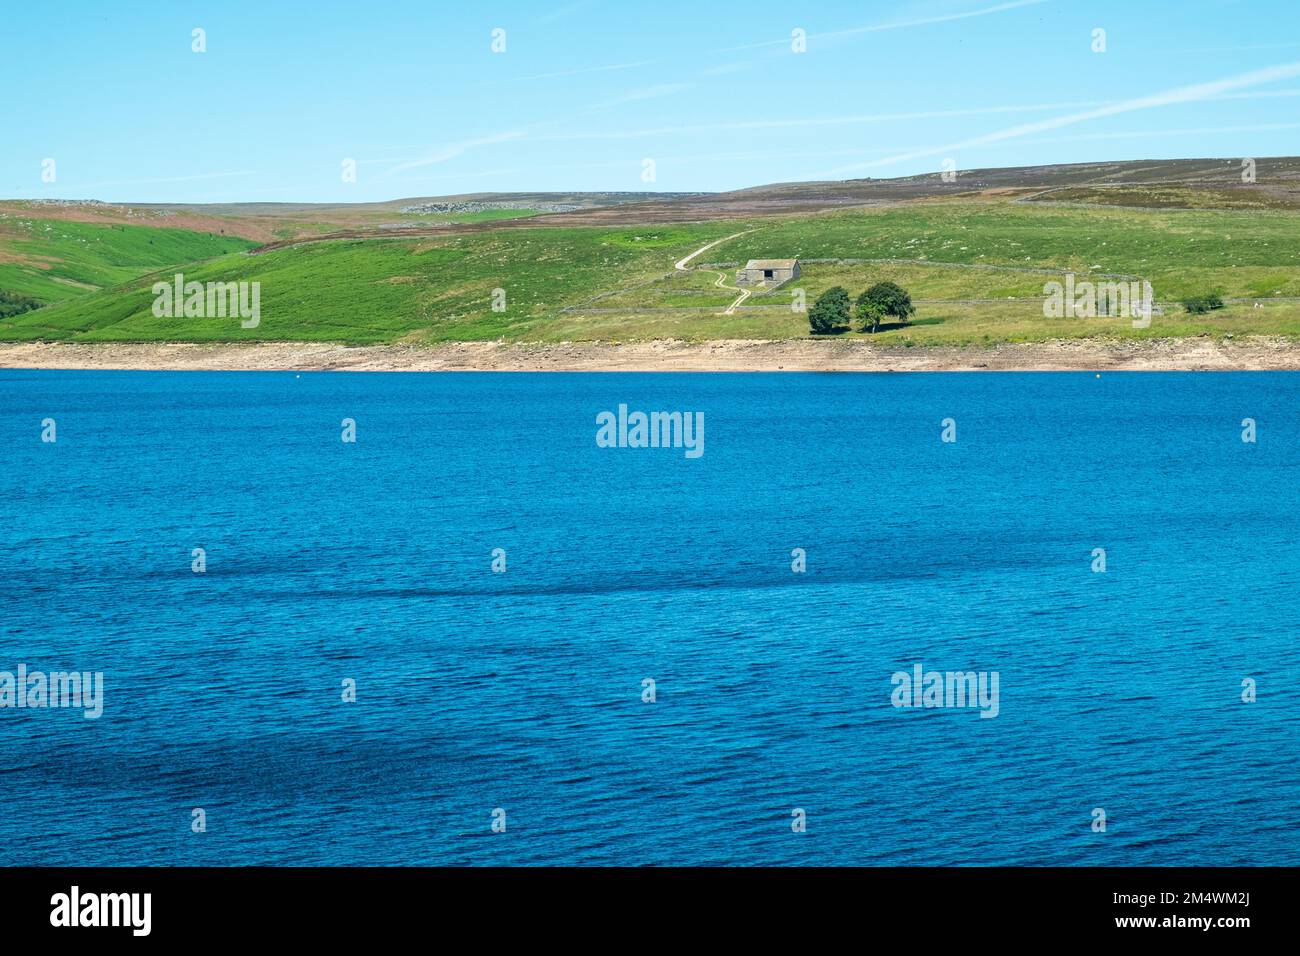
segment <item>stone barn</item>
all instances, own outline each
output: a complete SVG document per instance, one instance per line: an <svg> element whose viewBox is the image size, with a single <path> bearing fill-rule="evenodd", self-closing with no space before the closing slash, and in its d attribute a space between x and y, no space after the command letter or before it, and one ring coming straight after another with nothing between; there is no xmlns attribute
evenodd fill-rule
<svg viewBox="0 0 1300 956"><path fill-rule="evenodd" d="M771 287L775 287L800 276L800 270L798 259L755 259L748 262L745 267L737 271L737 285L761 285Z"/></svg>

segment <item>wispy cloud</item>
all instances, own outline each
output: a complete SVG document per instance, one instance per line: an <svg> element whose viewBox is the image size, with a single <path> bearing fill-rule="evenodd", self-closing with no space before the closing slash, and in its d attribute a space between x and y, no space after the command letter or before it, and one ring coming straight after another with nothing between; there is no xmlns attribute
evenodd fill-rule
<svg viewBox="0 0 1300 956"><path fill-rule="evenodd" d="M809 34L808 40L841 38L856 35L917 27L996 14L1015 9L1042 4L1051 0L1012 0L1002 4L964 12L848 28L816 34ZM790 38L784 38L724 48L716 52L731 52L785 45L790 44Z"/></svg>
<svg viewBox="0 0 1300 956"><path fill-rule="evenodd" d="M375 178L388 180L400 173L444 163L477 149L510 143L616 141L696 133L717 133L858 126L885 123L1066 110L1079 111L1063 117L1022 125L988 136L1003 140L1135 108L1134 103L1150 102L1152 98L1136 101L1083 101L928 110L783 119L730 121L708 124L665 126L613 131L597 130L562 133L538 133L548 127L555 128L558 120L454 143L432 151L416 152L404 160L401 156L359 159L359 165L393 165ZM1233 91L1208 93L1193 98L1208 102L1300 97L1300 89ZM642 89L599 105L606 106L680 92L693 84L680 83ZM903 161L894 156L876 161L808 174L815 178L828 178L867 167ZM820 150L824 157L890 154L887 148ZM965 147L960 144L941 147L911 147L903 156L932 155ZM1266 126L1236 128L1238 132L1290 129L1285 123ZM797 156L801 153L751 152L746 156ZM1066 138L1025 140L1026 144L1065 142ZM215 174L199 179L253 174L252 172ZM1226 89L1222 82L1191 90ZM474 174L439 174L443 178L463 178ZM980 137L966 144L997 141L992 138ZM596 164L591 168L616 168L616 164ZM690 157L699 160L718 157L711 154ZM1107 138L1108 133L1077 138ZM413 151L410 146L391 150Z"/></svg>
<svg viewBox="0 0 1300 956"><path fill-rule="evenodd" d="M1209 47L1175 50L1151 50L1150 55L1168 56L1173 55L1208 54L1228 52L1246 52L1264 50L1300 48L1300 42Z"/></svg>
<svg viewBox="0 0 1300 956"><path fill-rule="evenodd" d="M520 139L527 135L523 130L512 130L482 137L464 140L441 147L418 158L396 165L381 173L375 178L384 179L402 172L450 161L463 155L470 150Z"/></svg>
<svg viewBox="0 0 1300 956"><path fill-rule="evenodd" d="M1073 109L1101 105L1102 101L1077 101L1062 103L1027 105L1010 105L891 113L857 114L826 117L802 117L790 119L747 120L702 124L644 128L618 131L603 130L552 134L534 137L538 141L614 140L641 138L682 133L726 132L858 125L884 122L929 119L1008 113L1037 112L1062 109Z"/></svg>
<svg viewBox="0 0 1300 956"><path fill-rule="evenodd" d="M938 155L949 155L962 151L1093 120L1126 113L1206 100L1233 91L1300 76L1300 62L1274 66L1205 83L1171 89L1146 96L1113 103L1087 110L1020 125L940 146L911 151L868 162L838 167L826 172L825 176L836 176Z"/></svg>
<svg viewBox="0 0 1300 956"><path fill-rule="evenodd" d="M532 20L536 24L544 24L567 18L591 6L593 0L579 0L544 12Z"/></svg>
<svg viewBox="0 0 1300 956"><path fill-rule="evenodd" d="M659 98L680 93L692 88L694 84L683 82L660 84L636 89L600 102L588 108L591 109L604 109L636 102Z"/></svg>
<svg viewBox="0 0 1300 956"><path fill-rule="evenodd" d="M73 184L78 188L94 188L129 185L147 185L205 181L259 175L257 171L245 170L237 171L169 177L101 181Z"/></svg>
<svg viewBox="0 0 1300 956"><path fill-rule="evenodd" d="M1180 136L1197 136L1236 135L1244 133L1283 131L1300 129L1300 123L1268 123L1232 126L1152 130L1147 129L1141 130L1094 133L1020 141L1023 145L1043 145L1070 142L1098 141Z"/></svg>
<svg viewBox="0 0 1300 956"><path fill-rule="evenodd" d="M531 81L598 73L628 70L657 64L663 61L655 59L650 59L623 63L576 68L536 74L503 78L491 82L502 83Z"/></svg>
<svg viewBox="0 0 1300 956"><path fill-rule="evenodd" d="M435 175L421 175L385 180L391 184L400 185L425 186L432 184L466 180L489 179L521 174L532 171L519 168L498 168L487 170L481 170L470 172L448 173L439 173Z"/></svg>
<svg viewBox="0 0 1300 956"><path fill-rule="evenodd" d="M1220 101L1277 98L1289 98L1300 97L1300 89L1292 89L1290 90L1268 91L1258 91L1243 93L1226 94L1219 96L1208 97L1207 101Z"/></svg>
<svg viewBox="0 0 1300 956"><path fill-rule="evenodd" d="M748 61L740 61L731 63L715 65L704 69L700 73L701 76L717 76L738 73L752 68L753 64Z"/></svg>
<svg viewBox="0 0 1300 956"><path fill-rule="evenodd" d="M903 29L991 15L1015 9L1047 3L1052 0L1011 0L997 5L964 12L848 28L810 35L808 39L832 39L867 33ZM656 65L666 62L662 57L630 62L582 67L492 80L489 84L535 81L596 73L627 70ZM707 52L714 54L758 49L788 45L790 41L789 37L778 39L715 49ZM700 75L709 76L739 71L752 65L736 63L711 67L702 70Z"/></svg>

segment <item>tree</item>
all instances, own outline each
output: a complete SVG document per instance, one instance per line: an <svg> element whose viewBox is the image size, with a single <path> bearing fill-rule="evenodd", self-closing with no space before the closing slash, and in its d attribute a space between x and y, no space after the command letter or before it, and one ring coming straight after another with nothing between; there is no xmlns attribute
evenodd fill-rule
<svg viewBox="0 0 1300 956"><path fill-rule="evenodd" d="M861 323L860 331L874 333L879 330L880 323L885 314L880 305L874 302L864 301L865 293L858 300L856 311L856 318Z"/></svg>
<svg viewBox="0 0 1300 956"><path fill-rule="evenodd" d="M908 293L892 281L882 281L872 286L861 294L856 303L858 317L864 321L864 330L869 319L872 325L871 331L876 331L879 326L879 318L885 316L895 316L902 324L906 324L915 311Z"/></svg>
<svg viewBox="0 0 1300 956"><path fill-rule="evenodd" d="M841 330L849 325L851 303L847 290L837 285L819 296L809 314L810 325L813 334L831 334Z"/></svg>

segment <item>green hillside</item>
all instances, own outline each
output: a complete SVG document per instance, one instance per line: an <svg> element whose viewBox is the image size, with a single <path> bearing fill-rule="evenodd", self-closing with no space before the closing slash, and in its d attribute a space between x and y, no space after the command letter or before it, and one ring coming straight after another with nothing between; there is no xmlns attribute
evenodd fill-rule
<svg viewBox="0 0 1300 956"><path fill-rule="evenodd" d="M242 239L180 229L6 216L0 218L0 290L27 296L43 303L55 303L85 295L98 289L113 287L159 268L211 258L250 247L253 243Z"/></svg>
<svg viewBox="0 0 1300 956"><path fill-rule="evenodd" d="M671 269L671 262L706 241L736 231L733 223L693 227L656 227L640 230L518 229L416 240L364 239L310 243L256 255L230 255L183 270L186 281L259 281L262 319L259 328L244 330L236 320L215 318L157 319L152 314L151 284L168 273L151 276L131 286L61 304L0 323L0 339L73 339L83 341L141 341L154 340L221 341L251 339L352 342L436 341L531 337L566 304L581 302L618 284L644 281ZM492 311L493 289L505 289L505 311Z"/></svg>
<svg viewBox="0 0 1300 956"><path fill-rule="evenodd" d="M807 316L790 309L795 286L811 299L834 284L856 293L877 280L892 279L907 288L918 305L914 323L878 333L878 339L909 344L1015 341L1089 335L1140 336L1258 333L1300 336L1300 213L1283 210L1161 210L1064 206L968 199L885 205L818 214L634 227L522 227L409 239L353 239L308 243L252 255L235 252L183 269L186 280L261 283L261 323L244 330L236 318L154 318L150 284L175 268L0 321L0 340L151 341L230 341L249 340L423 343L503 339L523 341L746 338L782 338L808 335ZM1163 311L1148 329L1135 329L1123 318L1044 319L1042 285L1068 271L1083 279L1120 275L1150 281ZM804 263L802 277L785 288L754 295L730 316L722 312L734 298L732 265L709 271L701 265L797 255ZM82 251L78 276L98 275L98 284L142 274L145 251L176 257L187 252L179 236L163 243L158 230L144 230L156 239L134 236L137 260L87 271L86 243L65 238L63 252ZM1228 306L1203 317L1186 314L1180 300L1206 291L1221 294ZM244 247L245 243L202 235L189 238L201 257ZM672 264L706 243L745 230L752 231L709 250L683 272ZM504 311L493 310L495 289L504 290Z"/></svg>

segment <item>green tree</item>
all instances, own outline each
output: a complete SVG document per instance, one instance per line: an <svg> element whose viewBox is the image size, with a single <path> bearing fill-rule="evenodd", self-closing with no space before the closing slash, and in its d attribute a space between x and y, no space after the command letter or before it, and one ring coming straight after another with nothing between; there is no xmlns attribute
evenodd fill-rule
<svg viewBox="0 0 1300 956"><path fill-rule="evenodd" d="M872 333L878 329L880 320L883 316L894 316L904 325L915 312L909 293L891 281L882 281L875 284L861 294L856 303L858 318L863 321L863 330L870 323Z"/></svg>
<svg viewBox="0 0 1300 956"><path fill-rule="evenodd" d="M847 290L837 285L819 296L809 314L810 325L813 334L832 334L849 326L851 302Z"/></svg>
<svg viewBox="0 0 1300 956"><path fill-rule="evenodd" d="M864 301L865 292L858 300L855 316L860 323L860 331L874 333L879 330L880 323L885 314L880 305L874 302Z"/></svg>

